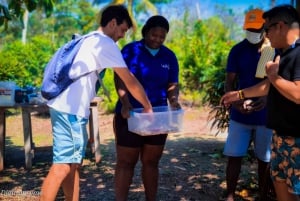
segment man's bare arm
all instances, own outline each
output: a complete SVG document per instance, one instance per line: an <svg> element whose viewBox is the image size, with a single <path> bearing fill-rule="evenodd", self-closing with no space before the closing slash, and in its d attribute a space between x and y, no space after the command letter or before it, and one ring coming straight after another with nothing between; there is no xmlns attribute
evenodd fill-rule
<svg viewBox="0 0 300 201"><path fill-rule="evenodd" d="M152 112L152 107L150 102L145 92L143 87L133 74L127 69L129 68L113 68L115 73L117 74L126 86L126 87L128 90L136 100L137 100L142 104L144 108L144 112Z"/></svg>

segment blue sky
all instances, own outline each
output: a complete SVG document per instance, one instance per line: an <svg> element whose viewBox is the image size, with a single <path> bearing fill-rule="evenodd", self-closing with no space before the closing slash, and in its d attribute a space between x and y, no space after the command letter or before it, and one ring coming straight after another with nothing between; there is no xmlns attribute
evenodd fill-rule
<svg viewBox="0 0 300 201"><path fill-rule="evenodd" d="M192 19L206 19L213 16L219 16L221 11L221 17L225 13L229 11L235 16L235 23L240 26L240 30L234 30L235 36L231 36L237 40L244 36L243 35L242 25L244 21L245 12L251 9L255 8L259 8L265 11L271 8L270 4L271 0L173 0L173 2L169 4L164 5L162 4L158 6L158 10L161 15L165 16L169 20L182 19L183 15L184 15L185 11L189 10L189 17ZM290 0L276 0L276 5L286 4L290 4ZM143 16L143 17L138 19L142 21L147 19L147 16Z"/></svg>
<svg viewBox="0 0 300 201"><path fill-rule="evenodd" d="M201 0L203 1L197 1L200 2L210 2L222 4L226 4L233 7L240 8L248 7L248 5L252 5L255 6L255 5L263 9L267 9L270 8L270 0L220 0L208 1L210 0L205 1ZM290 0L276 0L276 4L285 4L290 3Z"/></svg>
<svg viewBox="0 0 300 201"><path fill-rule="evenodd" d="M230 9L232 9L235 14L244 14L245 10L251 7L255 8L259 8L264 10L268 10L271 6L270 4L271 0L192 0L194 1L188 0L175 0L171 3L166 6L161 6L160 9L161 14L170 16L174 17L178 17L182 14L184 10L189 9L191 13L195 12L201 18L206 18L215 15L215 9L216 5L218 5ZM276 0L276 5L285 4L289 4L291 0Z"/></svg>
<svg viewBox="0 0 300 201"><path fill-rule="evenodd" d="M264 10L265 10L269 9L271 5L270 0L217 0L211 1L207 0L205 1L201 0L203 1L197 1L201 3L202 2L210 2L210 4L222 4L232 8L237 11L238 10L243 11L251 6L260 8ZM276 3L277 5L282 4L289 4L290 2L290 0L276 0Z"/></svg>

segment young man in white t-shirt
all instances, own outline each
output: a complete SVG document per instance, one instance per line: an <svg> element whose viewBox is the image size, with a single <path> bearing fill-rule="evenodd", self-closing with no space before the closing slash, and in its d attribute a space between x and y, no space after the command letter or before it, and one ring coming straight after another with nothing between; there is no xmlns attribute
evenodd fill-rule
<svg viewBox="0 0 300 201"><path fill-rule="evenodd" d="M100 28L84 41L75 59L70 72L70 77L76 77L83 75L58 96L47 103L50 109L53 137L53 163L46 178L43 183L41 191L41 201L55 200L58 191L61 185L65 195L65 200L79 200L79 168L86 151L87 137L86 125L88 121L90 101L95 97L96 93L95 87L99 72L106 68L112 68L124 82L131 93L144 107L144 112L152 112L152 107L141 85L128 69L123 59L119 49L115 42L124 37L127 30L132 27L132 22L127 10L124 6L116 5L107 7L103 10L100 22Z"/></svg>

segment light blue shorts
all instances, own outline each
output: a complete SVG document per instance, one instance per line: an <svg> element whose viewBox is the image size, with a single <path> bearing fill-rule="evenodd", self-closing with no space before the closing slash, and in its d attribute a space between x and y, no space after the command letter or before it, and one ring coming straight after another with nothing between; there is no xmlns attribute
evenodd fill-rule
<svg viewBox="0 0 300 201"><path fill-rule="evenodd" d="M225 145L223 154L228 156L239 157L245 156L249 147L251 142L253 141L254 147L254 152L257 158L265 162L269 162L271 157L271 147L272 137L273 133L271 129L266 128L265 126L255 125L248 125L244 124L231 120L230 120L227 139Z"/></svg>
<svg viewBox="0 0 300 201"><path fill-rule="evenodd" d="M78 116L65 113L57 111L50 107L50 113L52 126L53 138L53 163L72 163L81 164L85 153L88 135L87 133L86 126L88 119L83 118Z"/></svg>

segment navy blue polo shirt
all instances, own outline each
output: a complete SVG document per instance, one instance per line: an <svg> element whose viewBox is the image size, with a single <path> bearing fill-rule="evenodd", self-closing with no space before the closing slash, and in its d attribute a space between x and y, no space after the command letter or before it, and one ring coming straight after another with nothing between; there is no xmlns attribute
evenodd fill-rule
<svg viewBox="0 0 300 201"><path fill-rule="evenodd" d="M245 38L244 40L235 45L231 50L229 54L227 64L226 71L229 73L236 73L238 79L237 85L237 89L243 89L255 85L263 80L255 77L257 66L261 54L258 50L258 47L248 42ZM239 112L239 111L232 107L230 114L230 118L235 121L245 124L252 125L266 125L266 108L259 111L248 114L243 114ZM253 98L254 102L257 98Z"/></svg>
<svg viewBox="0 0 300 201"><path fill-rule="evenodd" d="M163 45L160 48L156 55L154 56L146 49L145 45L144 40L140 40L127 44L122 50L122 54L125 61L129 69L136 77L143 86L152 106L163 106L167 105L167 91L169 83L178 83L179 68L177 59L174 53L170 49ZM143 106L130 95L130 102L134 108L140 108ZM116 112L120 112L121 106L120 100L118 101L116 107Z"/></svg>

